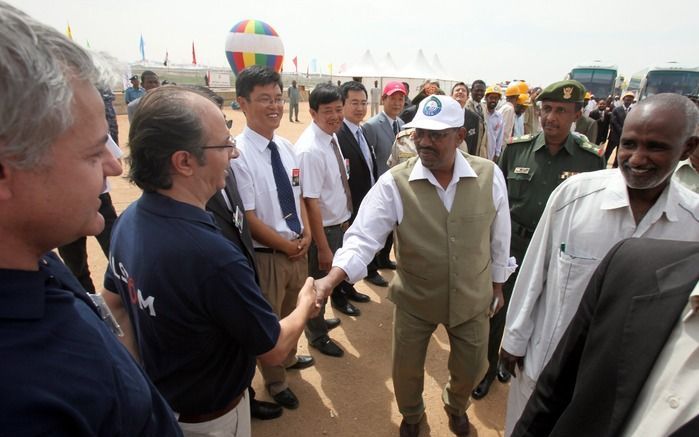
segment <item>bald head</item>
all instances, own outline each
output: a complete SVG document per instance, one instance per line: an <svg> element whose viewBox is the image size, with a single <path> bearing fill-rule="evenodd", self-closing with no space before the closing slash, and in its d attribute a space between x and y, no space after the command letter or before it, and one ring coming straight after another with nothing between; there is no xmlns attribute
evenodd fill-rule
<svg viewBox="0 0 699 437"><path fill-rule="evenodd" d="M686 142L691 136L696 136L699 125L699 110L695 104L688 98L679 94L667 93L660 93L652 96L638 103L629 114L626 120L636 120L640 118L654 117L661 113L665 113L677 122L676 128L682 133L681 138L682 142Z"/></svg>

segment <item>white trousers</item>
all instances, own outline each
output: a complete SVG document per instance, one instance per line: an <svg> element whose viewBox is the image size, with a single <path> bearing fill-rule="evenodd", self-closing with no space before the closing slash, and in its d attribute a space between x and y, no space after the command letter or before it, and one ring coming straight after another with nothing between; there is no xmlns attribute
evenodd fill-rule
<svg viewBox="0 0 699 437"><path fill-rule="evenodd" d="M505 423L505 437L510 437L518 420L521 416L530 397L533 392L536 385L536 381L530 378L518 368L517 371L517 377L512 377L509 390Z"/></svg>
<svg viewBox="0 0 699 437"><path fill-rule="evenodd" d="M179 423L185 437L251 437L251 421L248 390L246 389L238 405L231 411L220 417L210 421L198 423Z"/></svg>

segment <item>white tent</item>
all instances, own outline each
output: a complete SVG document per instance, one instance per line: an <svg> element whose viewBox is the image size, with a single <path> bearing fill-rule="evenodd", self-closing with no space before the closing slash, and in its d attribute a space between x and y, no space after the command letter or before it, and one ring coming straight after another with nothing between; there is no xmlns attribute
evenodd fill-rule
<svg viewBox="0 0 699 437"><path fill-rule="evenodd" d="M380 71L377 66L376 62L371 54L370 50L366 50L362 57L357 63L351 64L345 69L336 73L341 76L353 77L380 76Z"/></svg>
<svg viewBox="0 0 699 437"><path fill-rule="evenodd" d="M386 76L391 77L396 76L400 76L399 69L396 65L390 52L387 52L384 58L379 62L378 66L379 70L378 73L382 76Z"/></svg>

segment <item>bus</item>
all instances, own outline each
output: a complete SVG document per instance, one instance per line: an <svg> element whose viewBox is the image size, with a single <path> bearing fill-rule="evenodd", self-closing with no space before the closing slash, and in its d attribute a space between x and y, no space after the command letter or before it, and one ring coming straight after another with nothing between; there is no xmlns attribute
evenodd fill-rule
<svg viewBox="0 0 699 437"><path fill-rule="evenodd" d="M567 76L567 79L572 79L581 82L589 92L597 98L605 98L614 94L618 79L617 74L617 66L613 65L604 65L596 62L594 64L586 65L581 65L573 68Z"/></svg>
<svg viewBox="0 0 699 437"><path fill-rule="evenodd" d="M629 81L626 91L633 92L636 96L636 100L639 101L658 93L674 93L683 95L696 94L699 92L699 67L692 68L678 64L677 62L669 62L659 66L649 67L644 69L634 74Z"/></svg>

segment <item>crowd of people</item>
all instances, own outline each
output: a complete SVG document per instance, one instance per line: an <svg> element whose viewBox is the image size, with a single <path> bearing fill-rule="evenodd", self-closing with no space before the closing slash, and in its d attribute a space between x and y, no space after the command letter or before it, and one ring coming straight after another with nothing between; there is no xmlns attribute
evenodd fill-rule
<svg viewBox="0 0 699 437"><path fill-rule="evenodd" d="M506 436L597 436L696 435L699 428L699 392L696 388L699 326L699 109L689 98L663 93L635 103L633 95L624 95L621 104L599 100L594 106L582 83L566 79L538 89L518 80L503 88L480 81L455 83L449 95L430 79L409 99L407 84L393 81L369 90L359 81L318 85L308 94L311 122L294 144L277 133L289 98L289 122L298 121L299 92L294 82L286 91L279 73L263 66L248 67L236 76L236 100L247 121L240 135L232 137L221 97L206 87L161 85L153 71L132 78L129 92L128 179L143 192L117 219L105 181L123 172L111 94L93 56L54 30L0 0L0 239L0 387L0 435L251 436L251 417L271 419L302 404L287 379L287 373L314 365L314 357L296 353L302 333L313 351L341 360L346 348L329 334L342 320L324 316L328 300L336 311L358 318L370 297L354 288L360 280L385 288L394 306L391 372L402 437L418 436L426 412L423 397L426 350L436 327L443 325L449 339L448 375L442 398L450 429L456 436L468 436L472 428L466 411L471 402L487 396L495 379L510 384L505 427ZM110 262L100 294L91 282L85 251L85 236L96 235ZM258 401L250 385L257 368L274 403ZM370 95L380 95L381 104L366 121ZM390 283L380 273L388 268L396 271ZM614 148L616 166L607 169Z"/></svg>

